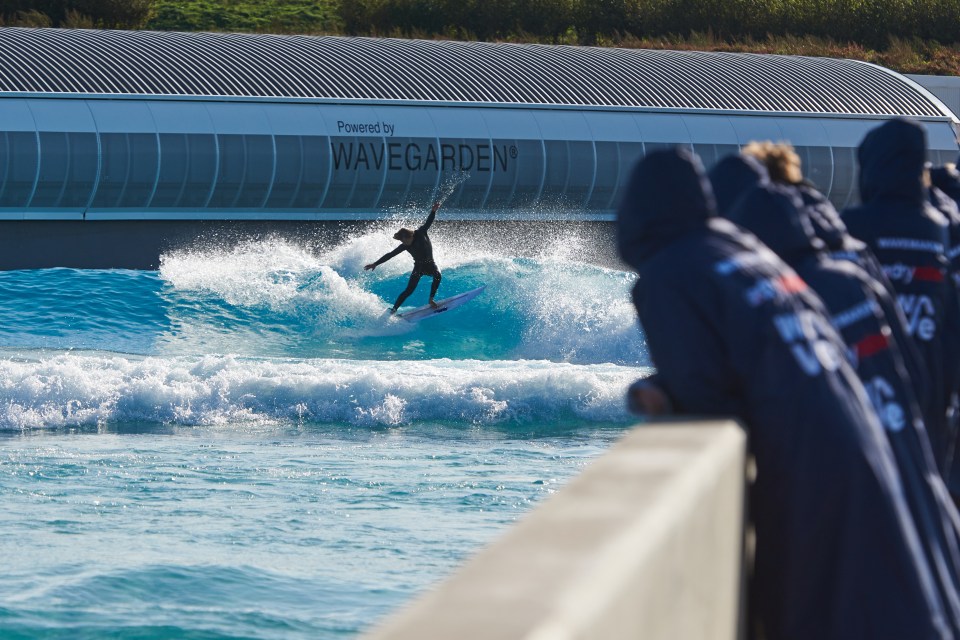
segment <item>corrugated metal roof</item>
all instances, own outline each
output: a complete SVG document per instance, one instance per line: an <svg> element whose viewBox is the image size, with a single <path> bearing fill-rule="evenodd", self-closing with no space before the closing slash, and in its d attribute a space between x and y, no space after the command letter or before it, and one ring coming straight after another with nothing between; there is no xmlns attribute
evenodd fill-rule
<svg viewBox="0 0 960 640"><path fill-rule="evenodd" d="M318 99L667 108L865 115L944 116L938 105L903 77L882 68L853 61L810 57L393 39L131 31L0 28L0 92L90 94L205 96Z"/></svg>

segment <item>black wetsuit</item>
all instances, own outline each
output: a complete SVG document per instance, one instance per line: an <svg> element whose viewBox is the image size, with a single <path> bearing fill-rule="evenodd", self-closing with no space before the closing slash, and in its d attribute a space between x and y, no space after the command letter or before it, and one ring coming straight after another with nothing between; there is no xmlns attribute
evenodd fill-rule
<svg viewBox="0 0 960 640"><path fill-rule="evenodd" d="M393 311L397 310L400 306L415 290L422 276L427 275L433 278L430 294L431 301L436 294L442 278L441 273L434 261L431 241L427 233L435 218L436 211L432 210L424 223L414 231L414 238L410 245L402 244L373 263L376 267L405 251L409 252L414 260L414 266L407 287L398 297L393 307Z"/></svg>

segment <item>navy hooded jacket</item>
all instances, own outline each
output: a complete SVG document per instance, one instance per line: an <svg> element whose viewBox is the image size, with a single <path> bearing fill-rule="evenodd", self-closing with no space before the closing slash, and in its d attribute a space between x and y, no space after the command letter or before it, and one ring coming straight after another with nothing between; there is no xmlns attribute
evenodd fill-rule
<svg viewBox="0 0 960 640"><path fill-rule="evenodd" d="M729 218L751 232L788 263L824 301L834 325L841 333L858 374L883 425L898 465L912 514L954 629L960 629L960 518L938 471L918 405L896 342L878 301L890 294L854 264L830 259L801 211L802 203L791 191L771 186L756 189L739 201Z"/></svg>
<svg viewBox="0 0 960 640"><path fill-rule="evenodd" d="M930 169L931 186L928 191L931 204L946 217L949 227L950 246L947 253L952 277L955 285L960 289L960 174L954 166L945 166ZM948 462L949 468L946 472L947 484L955 498L960 502L960 458L955 449L953 459ZM958 425L952 424L949 428L955 432ZM954 392L960 391L954 386ZM955 383L960 385L960 379Z"/></svg>
<svg viewBox="0 0 960 640"><path fill-rule="evenodd" d="M931 184L929 191L929 197L931 204L946 217L949 227L950 248L948 250L948 258L955 283L960 283L960 174L955 167L938 167L930 170Z"/></svg>
<svg viewBox="0 0 960 640"><path fill-rule="evenodd" d="M825 196L809 185L798 185L793 187L803 202L801 213L810 223L816 237L823 241L831 258L855 264L888 293L877 300L890 327L906 367L916 397L925 419L929 420L938 415L939 407L934 407L934 397L930 390L930 379L921 357L907 329L907 321L895 297L895 292L879 261L866 244L850 235L838 212Z"/></svg>
<svg viewBox="0 0 960 640"><path fill-rule="evenodd" d="M883 284L886 280L878 263L864 243L850 236L838 213L829 200L809 184L802 183L795 185L780 185L794 191L803 201L803 209L817 235L837 258L855 262ZM718 214L726 217L742 198L755 187L771 183L765 167L755 158L737 153L726 156L711 169L708 176L715 195Z"/></svg>
<svg viewBox="0 0 960 640"><path fill-rule="evenodd" d="M709 172L708 176L715 200L717 213L724 217L735 206L739 199L756 186L769 183L769 174L765 166L752 156L746 156L739 153L735 153L726 156L716 163Z"/></svg>
<svg viewBox="0 0 960 640"><path fill-rule="evenodd" d="M960 171L954 166L942 166L930 168L930 177L932 186L938 188L946 195L959 204L960 204Z"/></svg>
<svg viewBox="0 0 960 640"><path fill-rule="evenodd" d="M731 223L716 218L712 195L697 159L680 150L653 153L635 167L618 212L618 243L621 257L639 272L633 297L662 386L678 412L704 416L736 416L746 425L757 468L751 506L756 532L755 574L751 589L754 607L770 639L948 638L955 637L904 497L904 490L890 447L860 382L842 354L845 347L827 319L821 301L808 290L804 282L766 247Z"/></svg>
<svg viewBox="0 0 960 640"><path fill-rule="evenodd" d="M856 263L892 294L893 290L876 259L865 244L850 235L832 203L811 185L805 184L778 185L790 191L803 201L801 207L805 218L809 219L817 236L824 242L834 258ZM725 157L712 168L708 175L716 196L718 213L726 218L748 192L757 187L770 184L769 175L765 167L754 158L737 153ZM878 300L898 343L919 403L925 417L937 415L929 388L929 377L906 329L906 321L896 302L888 295Z"/></svg>
<svg viewBox="0 0 960 640"><path fill-rule="evenodd" d="M923 178L926 149L925 131L919 125L898 118L887 122L869 132L858 149L862 206L844 211L843 218L851 234L866 243L877 257L897 295L898 301L906 318L908 331L921 358L930 382L930 414L925 416L931 443L941 472L945 473L954 442L947 426L946 414L950 396L955 388L960 360L960 329L956 292L949 274L947 255L949 244L946 219L928 203Z"/></svg>

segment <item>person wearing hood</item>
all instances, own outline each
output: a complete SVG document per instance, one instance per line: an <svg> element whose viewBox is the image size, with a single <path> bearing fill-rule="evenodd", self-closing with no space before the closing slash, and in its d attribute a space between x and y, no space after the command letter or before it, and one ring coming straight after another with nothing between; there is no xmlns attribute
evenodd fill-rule
<svg viewBox="0 0 960 640"><path fill-rule="evenodd" d="M948 251L948 257L955 284L960 288L960 174L954 164L948 164L941 167L930 168L927 175L929 179L928 195L931 204L946 217L949 227L950 247Z"/></svg>
<svg viewBox="0 0 960 640"><path fill-rule="evenodd" d="M960 377L960 322L956 288L950 276L947 252L950 245L947 221L928 201L924 181L926 149L926 132L920 125L903 119L893 119L870 131L858 147L859 185L862 205L843 211L842 217L852 235L866 243L877 257L894 290L907 322L908 333L918 352L930 384L930 409L925 421L940 472L947 479L956 436L950 432L947 416L951 398ZM949 486L956 500L958 487Z"/></svg>
<svg viewBox="0 0 960 640"><path fill-rule="evenodd" d="M739 153L726 156L711 169L708 175L715 194L719 215L726 216L740 198L753 187L769 183L779 184L793 189L803 202L803 208L817 235L836 258L853 261L884 285L886 279L879 264L864 243L850 236L838 213L828 199L803 177L799 157L790 144L767 141L752 141Z"/></svg>
<svg viewBox="0 0 960 640"><path fill-rule="evenodd" d="M617 213L617 240L621 258L638 272L633 298L663 390L676 412L701 416L734 416L745 424L757 472L751 491L751 509L756 535L754 571L751 583L751 606L766 637L782 639L958 638L945 608L904 497L905 490L882 427L855 373L844 356L844 345L825 315L823 304L791 269L753 236L717 216L712 193L698 159L682 149L652 153L635 166Z"/></svg>
<svg viewBox="0 0 960 640"><path fill-rule="evenodd" d="M709 170L708 177L713 192L718 215L725 216L735 206L740 199L753 188L770 182L769 174L765 166L755 158L741 153L733 153L722 158Z"/></svg>
<svg viewBox="0 0 960 640"><path fill-rule="evenodd" d="M949 228L950 245L947 255L955 288L960 292L960 173L952 163L943 166L930 168L928 174L930 184L928 191L930 203L947 218ZM960 459L955 444L954 454L946 473L947 483L955 497L960 501ZM956 433L960 419L957 397L960 393L960 389L954 389L954 394L949 428L951 432ZM960 302L960 293L957 300Z"/></svg>
<svg viewBox="0 0 960 640"><path fill-rule="evenodd" d="M929 172L931 184L939 189L946 195L959 204L960 204L960 171L958 171L956 164L948 163L942 166L930 168Z"/></svg>
<svg viewBox="0 0 960 640"><path fill-rule="evenodd" d="M774 143L770 141L754 142L748 144L743 150L743 154L756 160L763 165L773 183L793 189L802 200L804 213L811 223L816 234L835 258L854 262L883 285L888 284L879 263L864 243L851 236L834 206L818 189L803 176L801 159L789 143Z"/></svg>
<svg viewBox="0 0 960 640"><path fill-rule="evenodd" d="M879 301L890 296L886 289L853 263L831 259L803 213L803 203L795 193L775 184L752 189L727 216L735 223L756 235L760 241L780 256L822 299L845 343L852 362L884 427L902 478L907 500L925 552L954 628L960 628L960 518L937 468L923 421L896 339L885 318Z"/></svg>
<svg viewBox="0 0 960 640"><path fill-rule="evenodd" d="M809 222L817 238L821 240L832 258L856 264L890 294L878 297L878 301L902 356L915 396L926 420L935 420L940 410L934 406L934 397L930 391L930 381L922 360L907 330L907 321L895 298L895 292L876 257L865 243L852 237L832 203L803 176L801 159L790 143L754 142L748 144L743 150L743 155L753 158L763 166L770 178L770 182L789 190L800 199L803 218Z"/></svg>

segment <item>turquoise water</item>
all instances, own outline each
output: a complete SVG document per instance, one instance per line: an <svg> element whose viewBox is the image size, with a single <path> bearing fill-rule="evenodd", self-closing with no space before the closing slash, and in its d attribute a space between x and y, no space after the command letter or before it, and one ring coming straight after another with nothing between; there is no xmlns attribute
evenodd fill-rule
<svg viewBox="0 0 960 640"><path fill-rule="evenodd" d="M375 228L325 248L266 238L227 250L180 251L165 255L159 272L51 270L0 273L0 555L0 638L343 638L355 636L438 580L556 489L614 441L631 422L622 405L625 386L648 370L646 352L627 296L634 276L581 260L596 237L555 237L535 248L511 246L509 234L483 242L431 232L444 276L441 297L487 284L487 292L461 309L413 325L383 315L405 283L411 261L403 255L369 273L361 267L393 247L389 232ZM429 282L424 281L409 303L425 304Z"/></svg>

